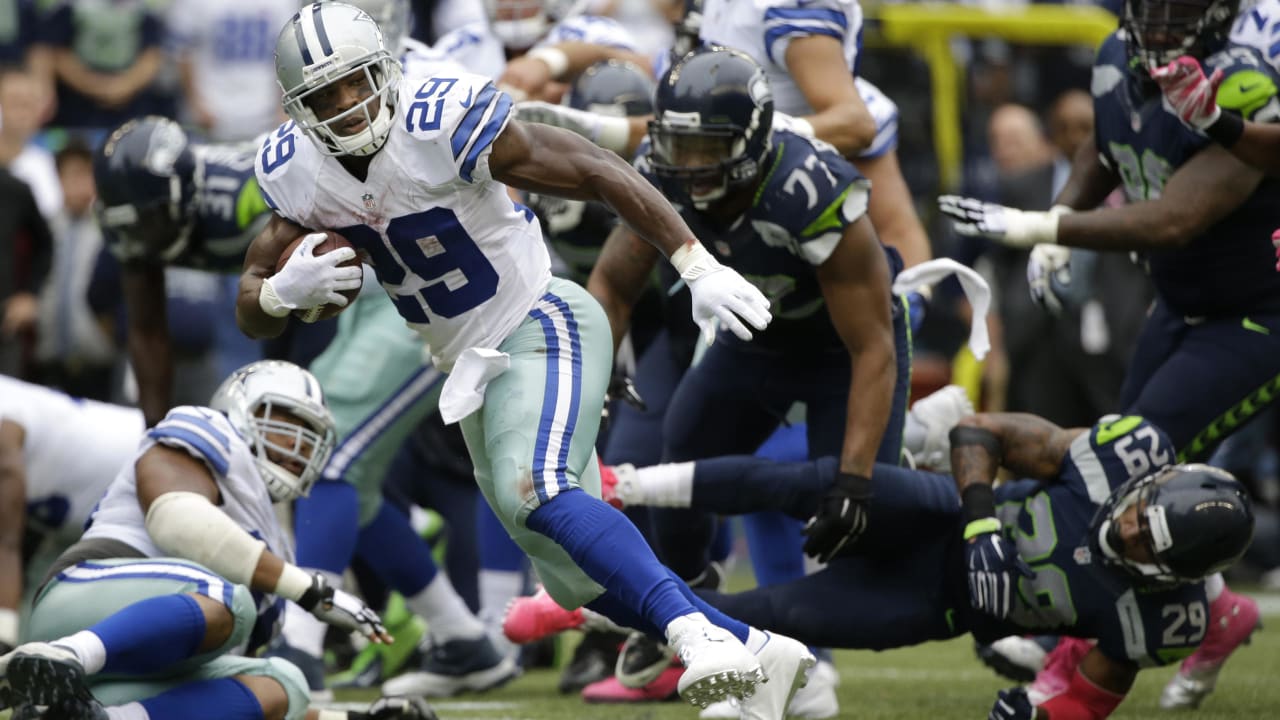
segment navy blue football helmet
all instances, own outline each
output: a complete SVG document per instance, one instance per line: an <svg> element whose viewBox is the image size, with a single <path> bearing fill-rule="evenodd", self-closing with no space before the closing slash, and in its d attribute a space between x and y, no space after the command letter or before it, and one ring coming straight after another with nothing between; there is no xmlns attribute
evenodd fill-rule
<svg viewBox="0 0 1280 720"><path fill-rule="evenodd" d="M1144 73L1154 67L1162 66L1185 54L1203 59L1225 47L1241 0L1126 0L1122 21L1129 55L1137 70Z"/></svg>
<svg viewBox="0 0 1280 720"><path fill-rule="evenodd" d="M1138 580L1140 585L1158 587L1196 581L1232 566L1245 552L1251 543L1255 521L1251 502L1243 486L1229 472L1203 464L1181 464L1168 466L1131 480L1115 490L1099 510L1092 523L1091 535L1100 547L1104 563L1121 569ZM1140 533L1152 562L1142 562L1125 556L1119 530L1119 517L1135 503Z"/></svg>
<svg viewBox="0 0 1280 720"><path fill-rule="evenodd" d="M651 115L653 111L654 82L647 73L632 63L615 60L606 60L594 64L579 76L570 89L569 104L576 109L603 115L632 117Z"/></svg>
<svg viewBox="0 0 1280 720"><path fill-rule="evenodd" d="M725 196L730 190L749 186L755 182L771 146L773 103L768 82L760 67L751 57L739 51L717 46L707 46L693 51L672 66L660 80L655 99L655 119L649 123L649 164L670 197L689 199L699 209Z"/></svg>
<svg viewBox="0 0 1280 720"><path fill-rule="evenodd" d="M94 158L94 172L98 195L97 212L100 224L107 230L112 252L123 261L170 262L179 256L188 244L194 223L196 202L196 161L186 132L174 121L157 115L128 121L111 133Z"/></svg>

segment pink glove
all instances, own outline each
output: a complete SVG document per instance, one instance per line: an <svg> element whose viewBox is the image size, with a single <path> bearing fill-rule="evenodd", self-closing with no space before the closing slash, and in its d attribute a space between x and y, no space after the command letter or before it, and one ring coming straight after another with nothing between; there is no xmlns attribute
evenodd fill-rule
<svg viewBox="0 0 1280 720"><path fill-rule="evenodd" d="M1183 122L1196 129L1202 130L1213 124L1220 116L1221 110L1216 102L1217 90L1224 77L1223 71L1217 68L1210 77L1206 77L1199 63L1195 58L1185 55L1164 66L1151 70L1151 77L1161 87L1166 99Z"/></svg>

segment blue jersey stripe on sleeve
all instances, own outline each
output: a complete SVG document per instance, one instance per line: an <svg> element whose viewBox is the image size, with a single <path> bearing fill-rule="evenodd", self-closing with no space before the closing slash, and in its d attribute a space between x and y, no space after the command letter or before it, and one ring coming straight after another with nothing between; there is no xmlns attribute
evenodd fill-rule
<svg viewBox="0 0 1280 720"><path fill-rule="evenodd" d="M765 33L765 46L770 58L773 62L779 62L774 53L774 47L777 41L789 36L800 36L823 35L831 37L843 43L844 35L843 30L837 29L828 24L815 24L808 25L782 24L771 26Z"/></svg>
<svg viewBox="0 0 1280 720"><path fill-rule="evenodd" d="M229 440L225 433L218 429L206 418L194 413L171 412L159 425L163 427L171 422L186 423L208 434L218 441L225 452L230 450Z"/></svg>
<svg viewBox="0 0 1280 720"><path fill-rule="evenodd" d="M848 29L848 19L845 14L836 10L827 8L771 8L765 11L764 18L765 22L776 21L790 21L811 20L824 21L836 24L842 29Z"/></svg>
<svg viewBox="0 0 1280 720"><path fill-rule="evenodd" d="M207 462L219 475L225 475L229 468L229 459L225 453L221 452L204 437L188 429L175 425L164 426L160 425L148 431L147 436L152 439L167 444L177 444L181 446Z"/></svg>
<svg viewBox="0 0 1280 720"><path fill-rule="evenodd" d="M468 152L460 170L460 176L467 182L472 182L472 174L481 154L494 140L509 116L512 103L510 97L502 92L494 106L494 110L488 121Z"/></svg>
<svg viewBox="0 0 1280 720"><path fill-rule="evenodd" d="M486 84L474 100L471 107L465 114L462 120L453 132L451 139L451 147L455 160L459 157L472 137L481 120L497 92L496 88L491 84Z"/></svg>

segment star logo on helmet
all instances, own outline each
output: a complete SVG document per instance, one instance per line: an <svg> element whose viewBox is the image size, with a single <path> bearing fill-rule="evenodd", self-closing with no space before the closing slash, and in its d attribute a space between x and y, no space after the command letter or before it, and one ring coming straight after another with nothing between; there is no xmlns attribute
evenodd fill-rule
<svg viewBox="0 0 1280 720"><path fill-rule="evenodd" d="M377 205L373 195L369 193L362 194L363 205L366 210L375 210Z"/></svg>

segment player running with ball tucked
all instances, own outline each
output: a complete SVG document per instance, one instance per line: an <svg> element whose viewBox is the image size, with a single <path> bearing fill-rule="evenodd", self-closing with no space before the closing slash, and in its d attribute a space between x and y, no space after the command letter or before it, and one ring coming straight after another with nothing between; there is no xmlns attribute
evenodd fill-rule
<svg viewBox="0 0 1280 720"><path fill-rule="evenodd" d="M516 542L530 555L549 593L567 608L588 604L617 622L669 640L687 664L680 690L685 698L700 705L731 696L750 697L764 676L772 681L748 702L767 704L761 714L779 718L791 689L813 658L795 641L758 632L704 605L657 561L639 534L620 513L598 500L599 476L593 447L611 364L609 327L602 311L580 286L550 277L549 258L533 214L510 200L504 182L539 192L605 202L669 257L691 287L695 319L708 327L716 318L748 339L746 323L763 330L770 318L766 298L736 273L715 263L666 201L623 161L571 134L510 119L511 100L480 75L403 77L371 18L349 5L331 3L304 7L281 32L275 53L285 109L291 118L263 145L256 170L276 214L250 248L236 311L242 330L259 337L280 333L290 312L328 303L344 280L337 262L302 250L274 273L281 251L308 227L335 230L367 253L381 283L407 322L424 336L438 367L451 373L440 402L447 421L460 420L482 491Z"/></svg>

